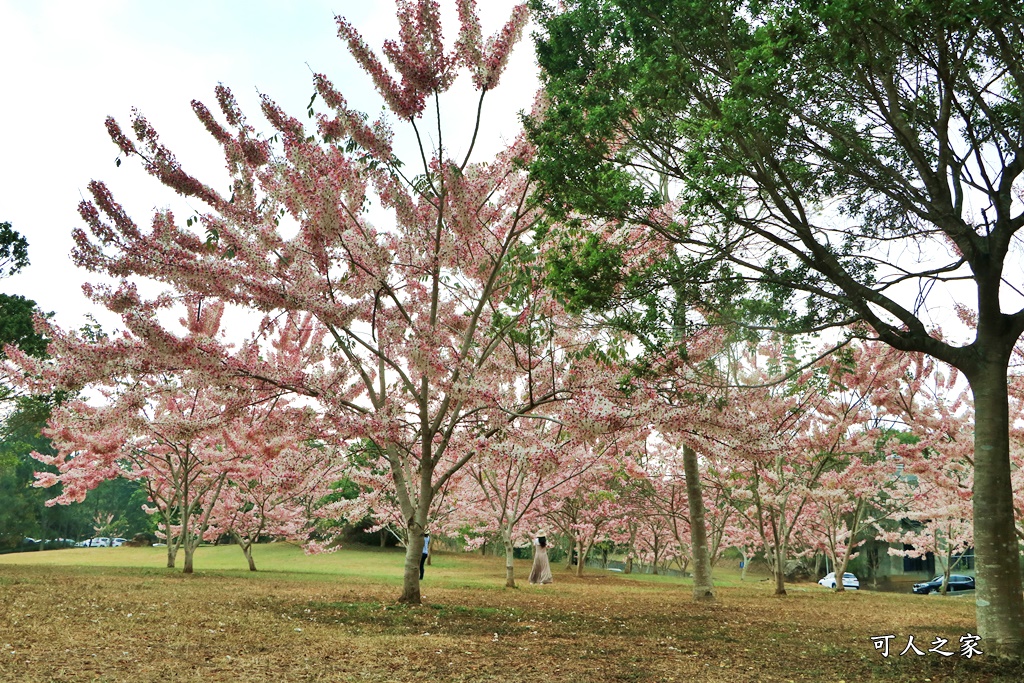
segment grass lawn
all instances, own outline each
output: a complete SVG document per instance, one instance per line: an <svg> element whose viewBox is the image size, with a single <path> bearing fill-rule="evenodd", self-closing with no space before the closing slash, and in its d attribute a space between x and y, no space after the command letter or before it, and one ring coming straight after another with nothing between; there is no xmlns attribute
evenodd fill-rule
<svg viewBox="0 0 1024 683"><path fill-rule="evenodd" d="M579 579L555 567L554 585L504 589L504 558L442 554L427 569L422 607L398 606L403 555L393 550L344 550L332 555L308 557L292 545L272 544L254 549L259 572L249 573L238 547L203 547L196 554L196 574L188 576L166 568L163 548L84 548L0 556L0 682L81 681L500 681L504 682L747 681L1024 681L1024 668L1005 666L983 654L967 659L958 654L961 635L976 632L972 599L864 592L836 594L812 584L796 584L783 599L772 596L770 582L722 573L716 604L691 603L689 582L667 577L628 576L595 570ZM888 659L875 650L870 636L894 634ZM950 657L927 652L936 637L947 638ZM900 655L911 634L925 656ZM524 580L530 565L520 560L517 570Z"/></svg>

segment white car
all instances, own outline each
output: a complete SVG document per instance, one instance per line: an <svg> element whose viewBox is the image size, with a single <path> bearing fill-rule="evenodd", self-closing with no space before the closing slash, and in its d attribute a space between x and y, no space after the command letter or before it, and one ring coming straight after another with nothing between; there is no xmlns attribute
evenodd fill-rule
<svg viewBox="0 0 1024 683"><path fill-rule="evenodd" d="M128 541L127 539L118 537L111 540L111 547L119 547Z"/></svg>
<svg viewBox="0 0 1024 683"><path fill-rule="evenodd" d="M843 576L843 586L847 589L859 589L859 579L852 573L846 572ZM831 572L818 581L819 585L829 588L836 588L836 579L835 572Z"/></svg>
<svg viewBox="0 0 1024 683"><path fill-rule="evenodd" d="M87 539L77 544L78 547L110 547L111 543L111 539L108 537L94 537L96 538Z"/></svg>

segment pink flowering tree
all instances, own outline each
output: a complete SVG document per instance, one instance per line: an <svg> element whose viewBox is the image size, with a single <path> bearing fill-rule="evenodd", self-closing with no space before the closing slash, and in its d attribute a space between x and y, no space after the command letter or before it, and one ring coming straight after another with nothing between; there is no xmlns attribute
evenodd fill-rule
<svg viewBox="0 0 1024 683"><path fill-rule="evenodd" d="M895 514L902 515L909 500L894 459L905 424L889 407L893 389L905 378L909 357L881 344L868 342L854 345L819 362L826 380L827 400L818 407L819 417L843 447L836 451L833 463L822 473L809 495L815 513L807 519L813 542L822 550L839 578L845 574L850 560L857 556L857 547L871 535L877 524ZM845 589L841 581L837 581L835 590L842 593Z"/></svg>
<svg viewBox="0 0 1024 683"><path fill-rule="evenodd" d="M888 550L892 555L920 557L930 552L942 561L946 583L950 573L973 543L973 495L975 415L971 395L956 370L922 354L895 354L892 350L877 349L875 364L888 370L897 369L892 381L886 381L873 399L907 430L913 438L893 446L894 461L899 467L898 487L892 499L905 500L900 513L911 525L881 531L881 539L902 546Z"/></svg>
<svg viewBox="0 0 1024 683"><path fill-rule="evenodd" d="M210 534L210 515L226 482L239 470L237 454L223 448L221 433L232 407L217 393L167 378L147 381L111 399L109 403L98 408L78 399L55 409L48 432L58 453L52 456L37 454L37 459L57 468L57 473L39 473L39 486L63 485L63 493L49 503L81 502L88 491L104 480L119 477L144 481L152 506L149 510L159 515L168 546L168 567L174 566L177 550L184 549L184 573L192 573L194 553L200 542Z"/></svg>
<svg viewBox="0 0 1024 683"><path fill-rule="evenodd" d="M327 545L334 545L345 525L364 525L365 532L383 534L382 539L391 536L403 547L408 547L409 542L408 530L387 458L372 440L362 440L349 447L341 473L341 478L350 490L347 495L331 494L328 502L316 510L315 516L321 523L320 533ZM465 469L455 473L433 497L424 529L436 539L441 535L454 537L459 536L467 519L473 519L472 512L467 510L464 489ZM438 467L449 468L451 463L445 460Z"/></svg>
<svg viewBox="0 0 1024 683"><path fill-rule="evenodd" d="M643 567L650 567L650 573L657 574L674 563L678 564L680 570L685 571L690 564L691 554L689 543L689 522L685 511L686 505L685 488L678 482L653 479L648 480L642 488L631 489L622 502L628 512L622 521L628 525L631 538L631 556Z"/></svg>
<svg viewBox="0 0 1024 683"><path fill-rule="evenodd" d="M214 504L210 522L211 534L218 536L229 534L240 547L251 571L257 571L251 548L263 535L306 543L316 519L319 502L330 493L332 484L340 478L345 460L337 454L339 449L316 438L319 425L312 411L291 408L279 400L268 405L251 407L232 421L231 428L223 430L224 449L234 454L239 464Z"/></svg>
<svg viewBox="0 0 1024 683"><path fill-rule="evenodd" d="M686 571L692 559L691 520L687 482L683 468L682 448L666 443L659 434L648 438L644 448L638 452L638 466L644 476L630 478L624 492L623 502L630 510L624 522L629 533L630 555L644 565L652 566L653 574L675 562L681 571Z"/></svg>
<svg viewBox="0 0 1024 683"><path fill-rule="evenodd" d="M618 535L628 508L623 504L621 478L631 476L625 470L603 468L590 470L585 476L572 479L559 488L555 503L545 515L545 519L570 541L570 550L567 562L571 568L575 554L575 572L578 577L583 575L586 558L594 544L606 540L614 540Z"/></svg>
<svg viewBox="0 0 1024 683"><path fill-rule="evenodd" d="M941 590L944 594L950 575L974 543L971 501L972 472L967 462L950 454L933 451L926 456L919 458L906 468L903 482L910 500L904 515L910 525L894 530L879 530L879 539L897 545L888 549L891 556L922 557L931 552L940 561L944 578Z"/></svg>
<svg viewBox="0 0 1024 683"><path fill-rule="evenodd" d="M80 502L89 490L108 478L125 477L143 482L149 498L148 511L161 517L161 532L168 541L168 567L174 567L179 549L185 553L184 572L192 573L194 552L202 540L216 537L212 516L222 493L255 466L254 459L264 459L276 449L246 441L255 423L295 426L311 423L310 410L289 409L282 400L285 390L271 385L256 388L247 377L222 378L222 384L211 384L211 372L199 363L180 363L176 348L191 348L219 338L223 305L188 296L182 337L158 336L147 339L125 331L115 337L67 333L41 320L51 341L49 359L39 360L17 352L4 367L5 373L29 392L40 393L85 391L53 410L48 433L58 454L36 458L57 468L57 473L39 473L37 485L46 487L61 482L64 491L49 504ZM282 374L302 363L308 346L316 336L283 334L274 340L273 350L260 355L266 367ZM225 344L218 364L243 363L259 352L251 342L236 350ZM132 302L133 287L123 287L119 293ZM128 313L145 318L152 309ZM277 433L278 443L290 438Z"/></svg>
<svg viewBox="0 0 1024 683"><path fill-rule="evenodd" d="M467 473L476 490L465 498L478 513L477 533L497 532L505 548L506 587L515 588L514 563L514 547L528 541L530 537L542 524L541 519L556 503L554 498L575 479L586 476L589 471L608 467L613 463L624 435L609 434L598 440L575 439L556 416L546 417L515 425L492 443L469 467Z"/></svg>
<svg viewBox="0 0 1024 683"><path fill-rule="evenodd" d="M784 347L774 343L762 345L747 355L744 368L738 375L742 387L730 394L728 410L723 412L722 419L736 428L725 449L718 449L713 470L717 475L716 485L728 494L729 501L746 528L756 531L760 549L764 550L775 579L775 594L784 595L787 560L813 546L806 520L815 505L814 494L826 472L841 466L852 455L860 454L873 445L863 434L850 430L862 420L858 403L831 405L826 382L812 366L795 374L787 381L778 381L787 362Z"/></svg>
<svg viewBox="0 0 1024 683"><path fill-rule="evenodd" d="M531 205L531 187L523 167L534 151L521 137L490 160L473 160L485 95L495 88L527 20L526 6L516 6L508 23L485 42L472 0L458 1L460 27L452 50L445 46L436 1L398 2L399 37L384 43L384 64L348 21L338 18L338 33L375 86L392 118L370 122L351 107L325 74L314 76L316 93L325 106L311 128L264 96L262 110L275 132L262 137L245 118L228 88L217 87L219 118L200 102L192 102L197 116L225 153L231 194L215 191L224 181L203 182L186 171L141 114L134 115L130 135L111 118L106 126L124 156L137 159L161 182L200 208L184 223L169 210L157 211L148 230L140 229L100 182L92 182L80 210L89 230L76 231L75 260L84 267L118 277L146 277L170 285L176 293L217 299L266 316L253 341L259 352L229 360L220 342L207 338L187 345L158 323L159 302L148 302L129 291L96 290L97 298L120 311L132 332L217 378L244 378L306 397L343 439L369 439L386 462L408 541L401 601L419 603L418 562L433 500L510 420L565 397L567 325L548 322L560 315L551 301L538 295L542 279L531 264L539 209ZM460 74L467 76L481 99L476 122L459 141L444 125L445 95ZM266 361L270 340L289 332L312 339L301 362L285 370ZM417 147L412 159L398 160L391 124L406 126ZM532 333L513 339L512 330Z"/></svg>

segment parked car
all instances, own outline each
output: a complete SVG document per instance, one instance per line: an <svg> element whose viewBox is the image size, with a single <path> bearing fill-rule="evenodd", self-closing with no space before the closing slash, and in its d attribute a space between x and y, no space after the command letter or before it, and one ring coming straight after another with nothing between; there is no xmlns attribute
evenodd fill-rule
<svg viewBox="0 0 1024 683"><path fill-rule="evenodd" d="M96 537L82 541L77 544L78 547L111 547L111 539L108 537Z"/></svg>
<svg viewBox="0 0 1024 683"><path fill-rule="evenodd" d="M111 540L111 547L118 547L122 545L127 542L127 539L118 537Z"/></svg>
<svg viewBox="0 0 1024 683"><path fill-rule="evenodd" d="M859 589L859 580L853 573L847 572L844 573L842 582L845 589ZM835 572L830 572L817 583L828 588L836 588L836 579Z"/></svg>
<svg viewBox="0 0 1024 683"><path fill-rule="evenodd" d="M958 592L976 589L975 578L967 575L961 575L951 574L947 586L947 592ZM930 581L914 584L913 589L913 593L920 594L927 594L940 591L943 583L943 575L938 575Z"/></svg>

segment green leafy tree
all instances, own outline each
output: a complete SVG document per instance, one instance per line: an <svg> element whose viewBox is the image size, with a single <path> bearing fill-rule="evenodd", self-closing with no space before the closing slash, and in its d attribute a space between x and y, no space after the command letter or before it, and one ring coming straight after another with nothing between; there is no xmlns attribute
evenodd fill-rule
<svg viewBox="0 0 1024 683"><path fill-rule="evenodd" d="M25 537L77 539L111 533L97 534L97 520L109 520L108 530L130 538L133 534L154 531L156 521L141 508L147 501L146 491L140 483L125 479L116 479L104 482L90 492L83 503L64 506L47 506L46 501L54 495L53 489L40 489L33 486L36 472L57 470L36 460L30 454L37 452L47 455L55 454L49 439L42 434L49 418L51 405L44 399L31 397L18 399L13 410L0 427L0 545L0 551L17 547Z"/></svg>
<svg viewBox="0 0 1024 683"><path fill-rule="evenodd" d="M30 355L41 357L45 354L48 341L36 332L34 325L34 316L39 312L36 303L22 296L0 293L0 361L6 357L3 347L10 344L17 346ZM16 273L29 264L27 249L27 240L11 227L11 223L3 222L0 226L0 279ZM5 386L0 386L0 398L10 396L10 389Z"/></svg>
<svg viewBox="0 0 1024 683"><path fill-rule="evenodd" d="M28 251L28 242L24 237L14 230L9 222L0 222L0 279L18 272L29 264Z"/></svg>
<svg viewBox="0 0 1024 683"><path fill-rule="evenodd" d="M54 494L33 487L36 472L51 469L35 460L31 453L54 454L50 441L42 433L49 419L51 406L63 396L32 397L12 396L8 387L0 385L0 398L8 398L13 405L0 427L0 550L18 547L25 537L56 538L76 538L92 534L96 516L110 517L116 528L132 533L152 531L152 521L141 508L146 501L145 493L135 481L119 480L105 483L92 492L84 503L78 505L47 507L44 502ZM5 346L12 345L35 357L45 357L49 340L35 330L34 319L39 312L35 302L20 295L0 294L0 360L6 358ZM13 274L29 265L26 239L5 222L0 224L0 278ZM91 333L97 338L102 332L93 324L83 329L83 333Z"/></svg>
<svg viewBox="0 0 1024 683"><path fill-rule="evenodd" d="M38 357L45 355L48 340L35 330L33 320L38 308L35 302L20 295L0 294L0 359L7 357L3 350L4 345L13 344L29 354Z"/></svg>
<svg viewBox="0 0 1024 683"><path fill-rule="evenodd" d="M52 454L49 440L40 433L49 415L49 406L45 401L35 398L20 398L0 428L0 502L0 550L15 548L26 537L52 538L76 536L81 526L75 512L44 506L49 493L32 486L35 471L44 467L30 456L33 451Z"/></svg>
<svg viewBox="0 0 1024 683"><path fill-rule="evenodd" d="M976 409L974 511L978 579L977 624L992 653L1024 656L1024 608L1010 482L1007 364L1014 344L1024 330L1019 240L1024 142L1024 3L989 0L796 0L780 3L745 0L571 0L558 5L534 0L541 31L536 44L550 107L530 128L540 152L532 170L553 212L646 226L671 243L686 267L677 271L697 305L749 326L804 333L839 326L902 350L925 352L961 370L971 385ZM927 304L943 289L974 333L962 344L938 332ZM666 184L674 203L664 206Z"/></svg>
<svg viewBox="0 0 1024 683"><path fill-rule="evenodd" d="M29 455L35 448L45 449L47 444L38 431L45 423L48 412L43 402L32 399L19 399L0 427L0 502L0 550L13 548L21 544L23 538L43 531L58 522L57 515L46 514L42 506L43 496L31 487L35 462ZM38 310L35 302L18 295L0 294L0 361L7 357L3 349L7 345L17 346L27 353L39 357L45 355L47 340L35 331L33 319ZM28 265L27 240L6 221L0 224L0 279L17 272ZM10 388L0 383L0 400L12 398Z"/></svg>

